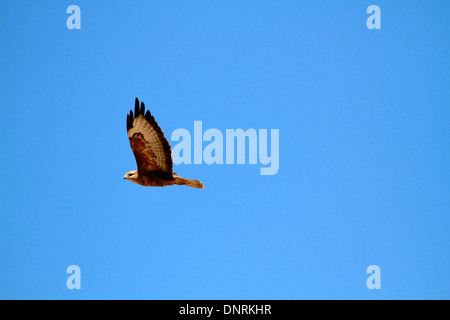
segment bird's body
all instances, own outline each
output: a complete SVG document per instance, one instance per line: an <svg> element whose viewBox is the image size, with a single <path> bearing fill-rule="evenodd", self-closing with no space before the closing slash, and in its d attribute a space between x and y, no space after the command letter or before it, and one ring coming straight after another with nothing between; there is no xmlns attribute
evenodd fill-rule
<svg viewBox="0 0 450 320"><path fill-rule="evenodd" d="M127 131L131 147L136 159L138 170L128 171L123 178L140 185L145 186L161 187L171 185L185 185L197 188L203 189L203 185L200 181L182 178L173 173L173 166L170 146L162 131L148 109L145 113L145 106L142 101L139 107L139 101L136 97L134 116L132 110L127 116Z"/></svg>
<svg viewBox="0 0 450 320"><path fill-rule="evenodd" d="M196 180L187 179L179 177L175 174L171 175L165 172L161 171L157 171L147 172L143 174L139 175L137 169L129 172L125 175L125 179L127 179L133 182L143 186L160 187L172 185L185 185L203 189L203 185L200 181ZM127 177L128 173L131 176Z"/></svg>

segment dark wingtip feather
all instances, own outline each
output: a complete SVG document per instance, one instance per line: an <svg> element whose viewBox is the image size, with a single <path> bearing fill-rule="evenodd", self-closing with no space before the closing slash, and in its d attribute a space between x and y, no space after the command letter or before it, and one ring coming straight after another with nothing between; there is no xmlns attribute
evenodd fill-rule
<svg viewBox="0 0 450 320"><path fill-rule="evenodd" d="M137 118L140 114L144 115L145 111L145 106L143 102L140 103L139 99L136 96L135 100L135 104L134 113L133 115L133 110L130 110L130 112L127 116L127 131L131 129L133 127L133 123L136 116Z"/></svg>
<svg viewBox="0 0 450 320"><path fill-rule="evenodd" d="M135 117L138 117L139 115L139 102L137 99L136 103L137 102L135 105L135 112L134 110Z"/></svg>
<svg viewBox="0 0 450 320"><path fill-rule="evenodd" d="M144 102L139 102L139 101L138 97L137 99L136 97L135 102L134 114L133 115L133 110L130 110L130 112L127 116L127 131L133 128L133 124L135 117L139 117L139 115L141 115L145 117L145 119L151 123L156 122L149 110L145 110L145 106Z"/></svg>

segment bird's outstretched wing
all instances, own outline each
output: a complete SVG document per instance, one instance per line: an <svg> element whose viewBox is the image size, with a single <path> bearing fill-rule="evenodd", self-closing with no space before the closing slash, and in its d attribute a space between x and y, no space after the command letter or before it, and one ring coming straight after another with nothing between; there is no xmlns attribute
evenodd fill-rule
<svg viewBox="0 0 450 320"><path fill-rule="evenodd" d="M127 131L130 142L130 145L136 159L138 170L138 172L163 171L172 174L173 166L171 155L171 148L161 129L160 128L148 109L145 113L145 106L142 101L139 107L139 101L136 97L135 104L135 108L134 115L132 109L127 116Z"/></svg>

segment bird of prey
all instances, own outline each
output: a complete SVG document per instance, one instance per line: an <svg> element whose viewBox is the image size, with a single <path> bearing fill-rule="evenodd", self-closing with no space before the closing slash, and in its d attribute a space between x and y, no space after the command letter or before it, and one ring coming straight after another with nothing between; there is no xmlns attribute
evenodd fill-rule
<svg viewBox="0 0 450 320"><path fill-rule="evenodd" d="M137 170L128 171L123 178L143 186L161 187L171 185L184 185L193 187L203 189L203 185L200 181L182 178L173 172L173 164L171 154L171 148L162 131L149 110L145 111L145 106L143 102L139 105L139 101L136 97L135 104L135 111L130 110L130 112L127 116L127 131L131 148L134 154L137 164Z"/></svg>

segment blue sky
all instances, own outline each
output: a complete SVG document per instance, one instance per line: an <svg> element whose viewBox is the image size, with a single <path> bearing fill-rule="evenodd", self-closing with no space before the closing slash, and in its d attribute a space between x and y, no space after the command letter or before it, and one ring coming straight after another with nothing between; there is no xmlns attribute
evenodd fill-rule
<svg viewBox="0 0 450 320"><path fill-rule="evenodd" d="M0 299L449 299L450 149L448 1L377 1L369 1L89 1L0 1L1 150L0 214ZM123 180L124 172L137 168L126 134L126 114L133 108L135 96L146 103L168 138L175 129L185 128L193 132L194 121L201 120L205 129L280 129L280 167L277 175L259 175L260 165L175 165L175 173L204 182L205 190L183 187L145 188ZM68 290L66 284L68 265L78 265L81 270L81 290ZM68 30L66 7L74 4L81 8L81 30ZM381 30L369 30L366 25L368 5L381 7ZM381 290L368 290L366 268L377 264L381 270Z"/></svg>

